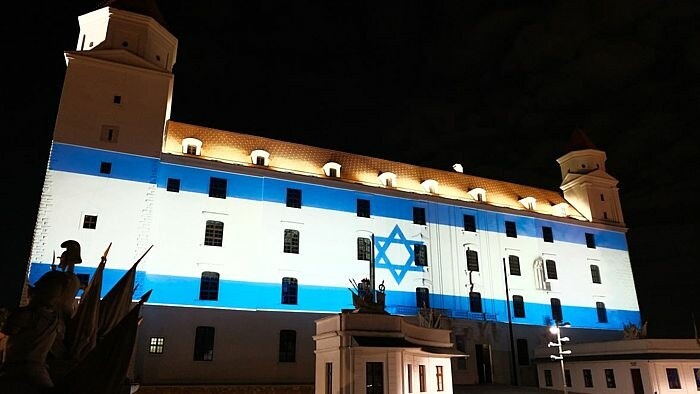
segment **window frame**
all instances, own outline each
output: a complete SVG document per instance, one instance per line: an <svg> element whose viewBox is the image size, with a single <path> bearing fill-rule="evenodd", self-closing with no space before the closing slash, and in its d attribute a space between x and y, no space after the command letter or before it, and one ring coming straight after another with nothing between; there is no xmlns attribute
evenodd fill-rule
<svg viewBox="0 0 700 394"><path fill-rule="evenodd" d="M200 279L199 300L206 301L218 301L220 281L220 275L218 272L208 271L203 271L201 274Z"/></svg>
<svg viewBox="0 0 700 394"><path fill-rule="evenodd" d="M543 373L544 373L545 386L547 387L551 387L553 386L552 371L553 370L548 369L544 369Z"/></svg>
<svg viewBox="0 0 700 394"><path fill-rule="evenodd" d="M224 227L224 222L215 220L206 220L205 225L205 232L203 245L208 246L223 247Z"/></svg>
<svg viewBox="0 0 700 394"><path fill-rule="evenodd" d="M425 207L418 207L414 206L413 209L413 223L415 224L422 225L426 225L427 221L426 220L426 211Z"/></svg>
<svg viewBox="0 0 700 394"><path fill-rule="evenodd" d="M511 238L517 238L517 227L515 221L505 221L505 227L506 237Z"/></svg>
<svg viewBox="0 0 700 394"><path fill-rule="evenodd" d="M278 361L278 362L283 363L292 363L296 362L296 344L297 334L296 330L282 329L279 333Z"/></svg>
<svg viewBox="0 0 700 394"><path fill-rule="evenodd" d="M416 305L419 309L423 308L430 309L430 290L426 287L416 287Z"/></svg>
<svg viewBox="0 0 700 394"><path fill-rule="evenodd" d="M590 265L591 277L592 283L596 284L600 284L602 283L601 278L600 269L598 265L592 264Z"/></svg>
<svg viewBox="0 0 700 394"><path fill-rule="evenodd" d="M525 318L526 316L524 299L523 296L519 295L513 295L512 297L513 309L513 314L514 318Z"/></svg>
<svg viewBox="0 0 700 394"><path fill-rule="evenodd" d="M209 188L208 196L212 198L227 199L227 179L225 178L214 177L210 177Z"/></svg>
<svg viewBox="0 0 700 394"><path fill-rule="evenodd" d="M422 392L426 392L426 366L422 364L419 364L419 391Z"/></svg>
<svg viewBox="0 0 700 394"><path fill-rule="evenodd" d="M614 369L610 368L605 368L604 371L606 382L607 389L608 388L616 388L616 384L615 380Z"/></svg>
<svg viewBox="0 0 700 394"><path fill-rule="evenodd" d="M83 215L83 219L82 228L84 229L88 229L92 230L96 229L98 217L97 215L84 214L86 215Z"/></svg>
<svg viewBox="0 0 700 394"><path fill-rule="evenodd" d="M592 370L590 369L583 369L582 372L584 383L584 387L589 388L590 388L594 387L594 383L593 379Z"/></svg>
<svg viewBox="0 0 700 394"><path fill-rule="evenodd" d="M164 337L150 337L149 342L149 354L163 354L164 350Z"/></svg>
<svg viewBox="0 0 700 394"><path fill-rule="evenodd" d="M463 222L464 220L463 227L464 231L472 232L476 232L476 219L474 215L467 214L463 214Z"/></svg>
<svg viewBox="0 0 700 394"><path fill-rule="evenodd" d="M414 262L416 266L428 266L428 262L427 245L423 244L413 244L414 256Z"/></svg>
<svg viewBox="0 0 700 394"><path fill-rule="evenodd" d="M437 391L444 391L444 375L443 366L441 365L436 365L436 375Z"/></svg>
<svg viewBox="0 0 700 394"><path fill-rule="evenodd" d="M563 311L561 303L561 300L558 298L550 298L550 306L552 315L552 319L556 322L562 322L563 320Z"/></svg>
<svg viewBox="0 0 700 394"><path fill-rule="evenodd" d="M364 261L371 261L372 253L372 243L370 238L364 237L357 237L357 260Z"/></svg>
<svg viewBox="0 0 700 394"><path fill-rule="evenodd" d="M471 291L473 292L469 292L469 298L470 312L475 313L483 313L483 307L481 298L481 294L479 292L475 292Z"/></svg>
<svg viewBox="0 0 700 394"><path fill-rule="evenodd" d="M302 190L294 188L286 188L286 207L301 209L302 205Z"/></svg>
<svg viewBox="0 0 700 394"><path fill-rule="evenodd" d="M298 305L298 280L293 277L283 277L281 284L281 304L286 305Z"/></svg>
<svg viewBox="0 0 700 394"><path fill-rule="evenodd" d="M585 233L585 237L586 243L587 248L596 249L596 245L595 234L591 233Z"/></svg>
<svg viewBox="0 0 700 394"><path fill-rule="evenodd" d="M556 261L551 259L546 259L545 262L545 271L547 279L548 280L558 280L558 276L556 264Z"/></svg>
<svg viewBox="0 0 700 394"><path fill-rule="evenodd" d="M522 276L522 274L520 266L519 256L515 255L509 255L508 259L509 261L509 274L513 276Z"/></svg>
<svg viewBox="0 0 700 394"><path fill-rule="evenodd" d="M371 216L371 205L370 200L366 199L359 199L359 197L356 201L356 213L357 217L370 218Z"/></svg>
<svg viewBox="0 0 700 394"><path fill-rule="evenodd" d="M553 230L551 226L542 226L543 241L549 243L554 243Z"/></svg>
<svg viewBox="0 0 700 394"><path fill-rule="evenodd" d="M468 271L479 272L479 266L478 251L474 250L468 248L466 252L467 268Z"/></svg>
<svg viewBox="0 0 700 394"><path fill-rule="evenodd" d="M300 231L295 229L285 229L283 237L283 253L294 254L300 254Z"/></svg>
<svg viewBox="0 0 700 394"><path fill-rule="evenodd" d="M193 361L213 361L214 357L215 333L215 328L211 326L197 326L195 333L194 350Z"/></svg>
<svg viewBox="0 0 700 394"><path fill-rule="evenodd" d="M682 385L678 368L665 368L666 370L666 375L669 388L670 389L682 389ZM672 380L673 377L673 382Z"/></svg>
<svg viewBox="0 0 700 394"><path fill-rule="evenodd" d="M596 302L596 309L598 321L600 323L608 323L607 311L604 303L602 302Z"/></svg>

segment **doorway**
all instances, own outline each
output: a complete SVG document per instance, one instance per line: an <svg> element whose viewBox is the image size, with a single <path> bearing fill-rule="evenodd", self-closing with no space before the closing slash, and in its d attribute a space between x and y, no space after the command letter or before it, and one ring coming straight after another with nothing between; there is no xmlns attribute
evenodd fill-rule
<svg viewBox="0 0 700 394"><path fill-rule="evenodd" d="M384 394L383 387L383 362L366 362L366 394Z"/></svg>
<svg viewBox="0 0 700 394"><path fill-rule="evenodd" d="M632 379L634 394L644 394L644 390L642 378L641 374L641 370L638 368L634 368L630 369Z"/></svg>
<svg viewBox="0 0 700 394"><path fill-rule="evenodd" d="M493 383L492 377L492 373L491 354L490 345L486 344L475 344L475 356L477 368L478 380L478 384L486 384Z"/></svg>

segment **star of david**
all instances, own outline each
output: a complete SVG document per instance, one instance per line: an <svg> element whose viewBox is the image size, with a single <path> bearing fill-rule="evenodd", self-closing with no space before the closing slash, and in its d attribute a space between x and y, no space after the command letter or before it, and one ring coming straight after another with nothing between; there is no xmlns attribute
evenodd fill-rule
<svg viewBox="0 0 700 394"><path fill-rule="evenodd" d="M388 269L399 285L409 271L414 271L423 272L422 267L413 265L415 259L415 255L413 245L424 243L420 241L407 240L397 224L387 237L380 237L375 235L375 245L377 249L377 253L375 259L375 268ZM408 253L408 257L405 262L399 262L393 263L387 255L388 248L393 244L404 246Z"/></svg>

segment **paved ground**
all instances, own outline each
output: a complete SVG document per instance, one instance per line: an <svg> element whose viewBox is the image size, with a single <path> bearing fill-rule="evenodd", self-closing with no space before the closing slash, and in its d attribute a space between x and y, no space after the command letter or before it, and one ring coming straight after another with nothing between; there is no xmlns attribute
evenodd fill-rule
<svg viewBox="0 0 700 394"><path fill-rule="evenodd" d="M474 393L497 394L551 394L562 393L561 391L528 387L522 387L506 385L454 385L453 390L454 394L467 394Z"/></svg>

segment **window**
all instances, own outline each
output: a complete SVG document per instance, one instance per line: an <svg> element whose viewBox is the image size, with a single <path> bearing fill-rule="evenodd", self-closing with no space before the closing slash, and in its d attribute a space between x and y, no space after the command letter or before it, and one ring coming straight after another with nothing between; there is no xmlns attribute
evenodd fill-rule
<svg viewBox="0 0 700 394"><path fill-rule="evenodd" d="M595 283L599 284L601 283L601 279L599 267L596 265L590 265L590 267L592 282Z"/></svg>
<svg viewBox="0 0 700 394"><path fill-rule="evenodd" d="M121 104L121 96L119 95L114 95L113 98L113 103L117 104Z"/></svg>
<svg viewBox="0 0 700 394"><path fill-rule="evenodd" d="M328 176L331 177L338 177L338 170L335 168L329 168L329 171Z"/></svg>
<svg viewBox="0 0 700 394"><path fill-rule="evenodd" d="M588 248L596 248L595 236L591 233L585 233L586 244Z"/></svg>
<svg viewBox="0 0 700 394"><path fill-rule="evenodd" d="M219 221L207 220L206 223L204 245L211 246L216 246L221 247L223 238L224 223Z"/></svg>
<svg viewBox="0 0 700 394"><path fill-rule="evenodd" d="M357 260L371 261L371 249L372 247L370 238L358 237L357 240Z"/></svg>
<svg viewBox="0 0 700 394"><path fill-rule="evenodd" d="M602 323L606 323L608 322L606 308L604 303L602 302L596 302L596 308L598 320L598 322Z"/></svg>
<svg viewBox="0 0 700 394"><path fill-rule="evenodd" d="M296 330L280 330L279 347L279 362L295 362L296 344Z"/></svg>
<svg viewBox="0 0 700 394"><path fill-rule="evenodd" d="M425 208L419 207L413 207L413 222L414 224L425 225L426 223L426 219Z"/></svg>
<svg viewBox="0 0 700 394"><path fill-rule="evenodd" d="M436 366L436 373L437 391L444 391L444 383L443 366Z"/></svg>
<svg viewBox="0 0 700 394"><path fill-rule="evenodd" d="M616 388L615 378L613 369L605 369L605 375L607 388Z"/></svg>
<svg viewBox="0 0 700 394"><path fill-rule="evenodd" d="M300 189L294 189L288 188L286 196L286 206L294 208L301 208L302 202L302 193Z"/></svg>
<svg viewBox="0 0 700 394"><path fill-rule="evenodd" d="M669 389L682 389L678 371L677 368L666 368L666 372L668 381Z"/></svg>
<svg viewBox="0 0 700 394"><path fill-rule="evenodd" d="M93 215L84 215L83 224L82 228L89 229L96 229L97 220L97 216Z"/></svg>
<svg viewBox="0 0 700 394"><path fill-rule="evenodd" d="M590 369L583 369L583 373L584 385L586 387L594 387L593 385L593 381L592 372Z"/></svg>
<svg viewBox="0 0 700 394"><path fill-rule="evenodd" d="M412 366L411 364L407 364L407 369L408 389L408 393L413 393L413 385L412 380L413 382L412 375Z"/></svg>
<svg viewBox="0 0 700 394"><path fill-rule="evenodd" d="M357 215L358 217L362 217L369 218L370 216L370 201L365 199L357 199Z"/></svg>
<svg viewBox="0 0 700 394"><path fill-rule="evenodd" d="M605 201L604 194L601 193L600 195L600 199L601 201Z"/></svg>
<svg viewBox="0 0 700 394"><path fill-rule="evenodd" d="M194 349L194 361L212 361L213 359L215 328L206 326L197 326L196 331Z"/></svg>
<svg viewBox="0 0 700 394"><path fill-rule="evenodd" d="M209 193L209 197L225 199L227 194L227 180L222 178L210 177Z"/></svg>
<svg viewBox="0 0 700 394"><path fill-rule="evenodd" d="M551 227L544 226L542 227L543 235L543 240L544 242L553 243L553 232Z"/></svg>
<svg viewBox="0 0 700 394"><path fill-rule="evenodd" d="M518 295L514 295L512 298L513 302L513 309L514 317L518 318L522 318L526 317L525 313L524 300L522 296Z"/></svg>
<svg viewBox="0 0 700 394"><path fill-rule="evenodd" d="M180 189L180 179L170 178L169 179L168 177L166 190L169 192L173 192L178 193Z"/></svg>
<svg viewBox="0 0 700 394"><path fill-rule="evenodd" d="M510 275L519 276L521 276L521 272L520 268L519 257L514 255L509 255L509 265Z"/></svg>
<svg viewBox="0 0 700 394"><path fill-rule="evenodd" d="M416 290L416 304L418 308L430 308L429 296L429 292L428 288L422 287L417 287Z"/></svg>
<svg viewBox="0 0 700 394"><path fill-rule="evenodd" d="M333 385L332 381L333 373L333 365L331 362L327 362L326 364L325 362L325 394L332 394L333 392Z"/></svg>
<svg viewBox="0 0 700 394"><path fill-rule="evenodd" d="M256 165L265 166L265 157L263 156L256 156L255 159L255 163Z"/></svg>
<svg viewBox="0 0 700 394"><path fill-rule="evenodd" d="M149 353L154 354L162 354L164 349L164 337L150 337Z"/></svg>
<svg viewBox="0 0 700 394"><path fill-rule="evenodd" d="M508 237L517 238L517 232L515 222L509 221L505 221L506 235Z"/></svg>
<svg viewBox="0 0 700 394"><path fill-rule="evenodd" d="M559 322L563 321L563 317L561 303L559 299L557 298L551 298L550 301L551 306L552 318L555 322Z"/></svg>
<svg viewBox="0 0 700 394"><path fill-rule="evenodd" d="M414 244L415 265L418 266L426 266L428 265L427 258L427 246L424 244Z"/></svg>
<svg viewBox="0 0 700 394"><path fill-rule="evenodd" d="M366 362L366 394L384 394L383 381L383 362Z"/></svg>
<svg viewBox="0 0 700 394"><path fill-rule="evenodd" d="M479 271L478 252L477 252L473 250L467 250L466 252L467 266L467 270L470 271Z"/></svg>
<svg viewBox="0 0 700 394"><path fill-rule="evenodd" d="M206 271L201 274L200 285L199 300L218 300L219 286L219 273Z"/></svg>
<svg viewBox="0 0 700 394"><path fill-rule="evenodd" d="M570 371L571 370L567 369L565 371L565 382L567 387L572 387L572 384Z"/></svg>
<svg viewBox="0 0 700 394"><path fill-rule="evenodd" d="M426 376L425 365L419 365L419 388L420 392L425 392L426 390Z"/></svg>
<svg viewBox="0 0 700 394"><path fill-rule="evenodd" d="M106 142L115 143L118 141L119 129L117 126L103 125L101 129L100 136L100 140Z"/></svg>
<svg viewBox="0 0 700 394"><path fill-rule="evenodd" d="M112 169L112 163L110 162L101 162L100 169L100 173L105 174L110 174Z"/></svg>
<svg viewBox="0 0 700 394"><path fill-rule="evenodd" d="M529 350L528 343L527 339L523 338L518 338L516 341L517 353L518 361L518 365L522 366L526 366L530 364Z"/></svg>
<svg viewBox="0 0 700 394"><path fill-rule="evenodd" d="M545 386L549 387L553 386L552 375L552 371L548 369L545 369L544 372Z"/></svg>
<svg viewBox="0 0 700 394"><path fill-rule="evenodd" d="M554 279L558 279L557 271L556 266L556 262L553 260L546 260L546 270L547 278L551 280Z"/></svg>
<svg viewBox="0 0 700 394"><path fill-rule="evenodd" d="M284 277L282 280L282 304L289 304L296 305L298 300L298 283L296 278L288 277Z"/></svg>
<svg viewBox="0 0 700 394"><path fill-rule="evenodd" d="M195 145L187 145L186 148L186 153L189 154L193 155L197 155L197 146Z"/></svg>
<svg viewBox="0 0 700 394"><path fill-rule="evenodd" d="M481 297L480 293L476 292L470 292L469 294L470 310L471 312L478 313L482 313L482 308Z"/></svg>
<svg viewBox="0 0 700 394"><path fill-rule="evenodd" d="M471 215L463 215L464 225L464 229L465 231L476 232L475 216Z"/></svg>
<svg viewBox="0 0 700 394"><path fill-rule="evenodd" d="M284 241L283 252L288 253L299 254L299 231L291 229L284 229Z"/></svg>

